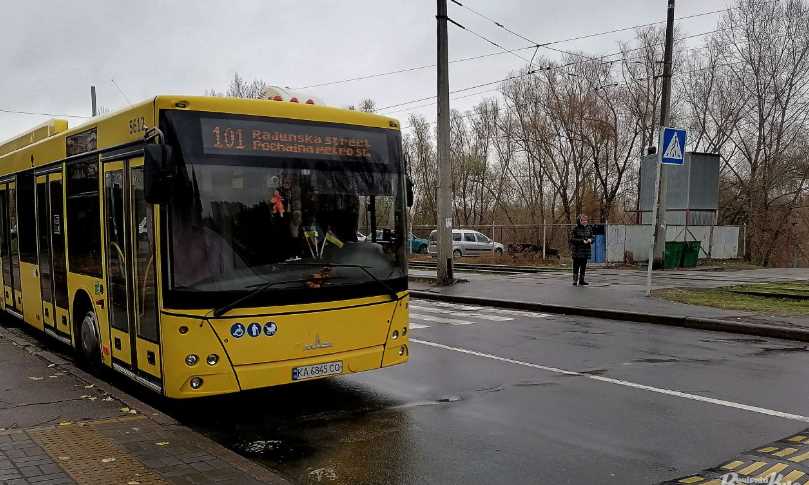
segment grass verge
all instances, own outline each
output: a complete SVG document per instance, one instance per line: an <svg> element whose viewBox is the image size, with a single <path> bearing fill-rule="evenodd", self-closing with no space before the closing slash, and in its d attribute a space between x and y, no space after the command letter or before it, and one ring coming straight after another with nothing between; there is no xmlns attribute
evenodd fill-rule
<svg viewBox="0 0 809 485"><path fill-rule="evenodd" d="M809 283L795 283L763 284L744 285L715 288L673 288L654 291L655 296L675 302L734 310L741 310L765 314L790 316L799 315L809 315L809 299L796 299L795 295L809 295Z"/></svg>

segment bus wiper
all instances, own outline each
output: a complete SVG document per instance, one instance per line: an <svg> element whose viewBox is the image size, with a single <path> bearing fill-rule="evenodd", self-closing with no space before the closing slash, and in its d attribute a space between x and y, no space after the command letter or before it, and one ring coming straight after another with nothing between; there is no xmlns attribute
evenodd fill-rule
<svg viewBox="0 0 809 485"><path fill-rule="evenodd" d="M398 295L396 291L383 281L377 278L373 273L368 270L368 267L362 265L350 264L318 263L292 262L283 262L276 264L287 266L308 266L313 267L346 268L355 268L360 269L387 292L393 302L394 301L398 300Z"/></svg>
<svg viewBox="0 0 809 485"><path fill-rule="evenodd" d="M283 281L269 281L262 283L245 295L237 299L230 303L214 309L212 313L215 318L219 317L231 310L241 303L257 295L278 284L297 283L301 283L309 280L285 280Z"/></svg>

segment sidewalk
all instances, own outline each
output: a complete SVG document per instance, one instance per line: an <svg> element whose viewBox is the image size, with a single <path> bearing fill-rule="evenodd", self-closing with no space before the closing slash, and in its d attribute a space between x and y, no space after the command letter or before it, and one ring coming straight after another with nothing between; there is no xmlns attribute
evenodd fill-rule
<svg viewBox="0 0 809 485"><path fill-rule="evenodd" d="M182 425L160 412L76 368L73 364L44 349L44 342L5 321L0 324L0 477L0 484L14 485L23 484L51 485L60 484L231 484L288 483L279 476Z"/></svg>
<svg viewBox="0 0 809 485"><path fill-rule="evenodd" d="M414 297L450 300L461 302L526 307L541 311L720 330L809 341L809 316L777 316L683 304L645 296L646 272L637 270L596 269L588 272L589 287L573 287L568 270L560 270L534 274L515 274L455 272L455 277L465 281L449 287L433 286L434 271L410 270L410 288ZM668 271L655 274L653 289L676 287L715 287L754 282L809 281L809 269L757 269L734 271Z"/></svg>

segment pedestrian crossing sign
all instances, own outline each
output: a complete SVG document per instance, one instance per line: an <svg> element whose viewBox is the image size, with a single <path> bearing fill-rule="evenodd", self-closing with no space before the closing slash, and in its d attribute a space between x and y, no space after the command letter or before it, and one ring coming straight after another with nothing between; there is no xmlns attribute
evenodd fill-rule
<svg viewBox="0 0 809 485"><path fill-rule="evenodd" d="M665 164L682 165L684 162L684 158L686 139L686 130L666 127L662 129L661 138L661 162Z"/></svg>

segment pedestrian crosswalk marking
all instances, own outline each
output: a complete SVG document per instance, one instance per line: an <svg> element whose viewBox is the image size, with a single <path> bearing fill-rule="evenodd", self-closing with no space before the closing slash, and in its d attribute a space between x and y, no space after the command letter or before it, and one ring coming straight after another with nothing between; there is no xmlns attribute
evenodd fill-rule
<svg viewBox="0 0 809 485"><path fill-rule="evenodd" d="M431 315L424 315L410 312L410 318L414 320L425 321L439 323L443 323L453 325L472 325L474 322L463 320L444 318Z"/></svg>
<svg viewBox="0 0 809 485"><path fill-rule="evenodd" d="M448 315L456 317L470 317L493 321L510 321L514 319L513 317L506 317L477 312L449 311L443 308L436 308L425 306L411 304L410 307L417 310L430 313L439 313L443 315Z"/></svg>

